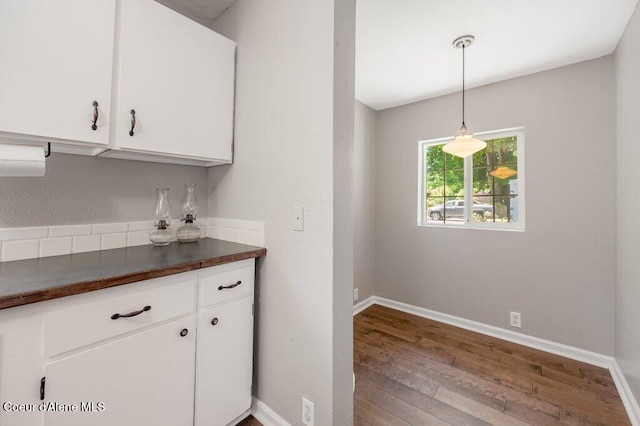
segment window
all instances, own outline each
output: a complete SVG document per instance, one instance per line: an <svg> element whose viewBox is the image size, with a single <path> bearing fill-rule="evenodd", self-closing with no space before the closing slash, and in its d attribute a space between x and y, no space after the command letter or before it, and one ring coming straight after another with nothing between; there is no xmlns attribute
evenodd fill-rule
<svg viewBox="0 0 640 426"><path fill-rule="evenodd" d="M465 159L444 153L442 148L451 138L439 139L419 142L420 167L418 223L422 225L467 227L474 228L524 230L524 128L500 131L480 133L475 135L487 142L486 148Z"/></svg>

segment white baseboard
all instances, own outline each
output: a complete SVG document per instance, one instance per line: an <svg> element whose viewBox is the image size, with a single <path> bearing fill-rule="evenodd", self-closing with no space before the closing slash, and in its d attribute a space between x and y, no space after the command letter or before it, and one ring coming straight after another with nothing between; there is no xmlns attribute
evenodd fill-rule
<svg viewBox="0 0 640 426"><path fill-rule="evenodd" d="M376 304L437 321L497 338L554 354L600 367L608 369L611 374L633 426L640 426L640 409L617 362L613 357L555 342L519 333L428 309L376 296L372 296L354 306L354 316L370 306Z"/></svg>
<svg viewBox="0 0 640 426"><path fill-rule="evenodd" d="M375 303L376 296L371 296L353 306L353 314L354 316L366 309Z"/></svg>
<svg viewBox="0 0 640 426"><path fill-rule="evenodd" d="M251 409L246 410L246 411L231 422L230 422L228 426L232 425L235 426L241 422L250 415L251 415Z"/></svg>
<svg viewBox="0 0 640 426"><path fill-rule="evenodd" d="M265 426L291 426L291 424L286 421L279 415L263 402L254 397L252 403L251 414L261 423Z"/></svg>
<svg viewBox="0 0 640 426"><path fill-rule="evenodd" d="M376 296L374 303L394 309L430 319L504 340L558 355L604 368L610 368L613 358L609 356L539 338L466 319L420 307Z"/></svg>
<svg viewBox="0 0 640 426"><path fill-rule="evenodd" d="M616 360L614 359L610 368L610 371L615 384L633 426L640 426L640 407L633 394Z"/></svg>

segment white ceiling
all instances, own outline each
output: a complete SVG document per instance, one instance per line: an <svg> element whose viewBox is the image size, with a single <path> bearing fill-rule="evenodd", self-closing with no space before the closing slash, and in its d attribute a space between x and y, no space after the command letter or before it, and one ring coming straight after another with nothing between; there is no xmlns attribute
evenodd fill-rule
<svg viewBox="0 0 640 426"><path fill-rule="evenodd" d="M210 25L230 7L237 0L155 0L203 24Z"/></svg>
<svg viewBox="0 0 640 426"><path fill-rule="evenodd" d="M356 99L377 110L388 108L461 90L462 68L461 50L452 47L452 41L458 36L472 33L476 38L475 43L465 51L467 87L473 87L600 57L613 52L638 0L361 0L357 0L356 47Z"/></svg>

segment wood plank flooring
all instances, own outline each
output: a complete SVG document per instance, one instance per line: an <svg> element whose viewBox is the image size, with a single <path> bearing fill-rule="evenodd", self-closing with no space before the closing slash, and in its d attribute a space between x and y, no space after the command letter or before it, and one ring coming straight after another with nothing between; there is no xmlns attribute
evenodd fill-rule
<svg viewBox="0 0 640 426"><path fill-rule="evenodd" d="M264 426L260 422L251 415L249 415L249 416L240 422L237 426Z"/></svg>
<svg viewBox="0 0 640 426"><path fill-rule="evenodd" d="M497 425L501 426L552 425L630 425L629 419L608 370L387 308L375 305L354 317L354 369L356 376L356 389L354 399L355 425Z"/></svg>
<svg viewBox="0 0 640 426"><path fill-rule="evenodd" d="M581 425L624 426L630 422L608 370L387 308L375 305L354 317L354 369L356 376L356 388L354 398L354 424L363 426L452 425L538 426ZM252 416L241 422L240 426L263 426Z"/></svg>

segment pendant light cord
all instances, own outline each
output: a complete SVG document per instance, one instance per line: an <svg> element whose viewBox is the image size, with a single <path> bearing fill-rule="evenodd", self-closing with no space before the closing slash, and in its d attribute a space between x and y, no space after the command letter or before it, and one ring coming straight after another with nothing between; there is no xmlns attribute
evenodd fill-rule
<svg viewBox="0 0 640 426"><path fill-rule="evenodd" d="M466 129L465 120L465 45L463 42L462 47L462 54L463 58L462 71L462 104L462 127Z"/></svg>

